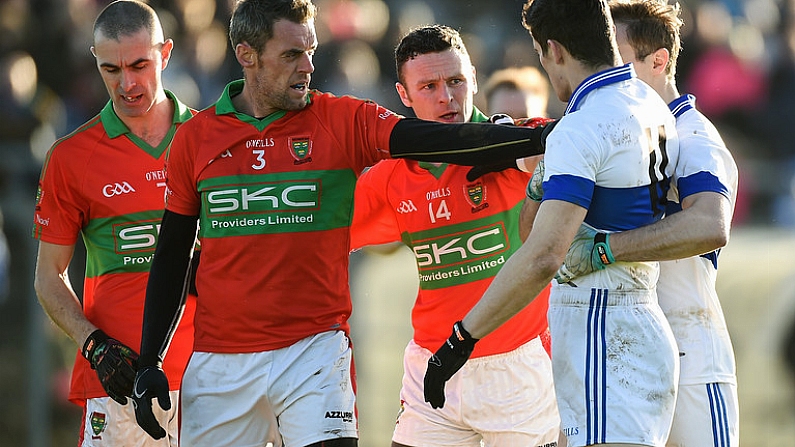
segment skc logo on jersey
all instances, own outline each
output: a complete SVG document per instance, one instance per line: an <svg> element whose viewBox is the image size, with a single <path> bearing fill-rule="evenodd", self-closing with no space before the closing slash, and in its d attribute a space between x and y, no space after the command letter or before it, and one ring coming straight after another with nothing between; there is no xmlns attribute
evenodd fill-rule
<svg viewBox="0 0 795 447"><path fill-rule="evenodd" d="M427 290L441 288L478 280L494 276L501 265L505 263L510 245L503 222L495 222L485 226L456 233L414 240L413 250L419 269L420 287Z"/></svg>
<svg viewBox="0 0 795 447"><path fill-rule="evenodd" d="M312 161L311 155L312 149L312 142L309 136L304 136L300 137L289 137L288 142L291 152L290 152L295 161L294 164L298 165L310 162Z"/></svg>
<svg viewBox="0 0 795 447"><path fill-rule="evenodd" d="M160 220L149 220L123 223L114 225L114 242L116 254L122 256L124 266L147 266L151 263L160 227Z"/></svg>
<svg viewBox="0 0 795 447"><path fill-rule="evenodd" d="M492 257L507 250L509 245L504 228L500 222L486 227L469 230L465 232L442 236L416 242L413 250L417 259L418 267L423 268L455 265L465 261L477 260Z"/></svg>

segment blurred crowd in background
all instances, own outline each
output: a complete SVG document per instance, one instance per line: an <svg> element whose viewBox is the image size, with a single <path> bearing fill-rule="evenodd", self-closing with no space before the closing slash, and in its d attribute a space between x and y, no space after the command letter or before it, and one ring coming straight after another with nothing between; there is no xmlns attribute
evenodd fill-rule
<svg viewBox="0 0 795 447"><path fill-rule="evenodd" d="M0 386L0 437L19 440L38 416L18 404L25 401L27 383L35 377L24 377L19 362L30 362L25 352L29 336L43 330L21 324L36 305L31 286L36 244L29 238L38 176L49 145L98 113L108 99L90 51L93 20L109 0L0 0L0 217L8 243L0 236L0 337L0 358L18 358L16 365L0 366L0 384L13 383L17 387ZM740 187L734 226L795 227L795 0L683 0L683 47L677 75L680 91L696 95L698 107L716 123L740 167ZM372 99L396 112L410 116L395 92L394 47L400 36L413 27L437 22L460 29L482 84L493 71L508 66L539 65L529 36L521 24L522 0L315 0L319 13L317 27L319 42L311 88ZM167 36L176 41L173 57L164 74L164 85L187 104L200 109L214 103L226 83L242 76L228 42L227 25L234 0L149 0L160 15ZM564 105L552 97L549 113L559 117ZM62 362L71 363L74 347L69 346ZM81 286L82 271L71 276L77 289ZM52 400L65 404L65 388ZM11 253L10 274L2 267ZM74 422L65 431L73 437ZM4 300L4 295L27 298Z"/></svg>
<svg viewBox="0 0 795 447"><path fill-rule="evenodd" d="M792 174L795 170L795 135L790 128L795 119L795 3L791 0L747 0L699 1L682 2L685 23L678 77L680 90L697 95L699 108L717 123L742 167L741 195L735 224L764 224L795 227ZM20 169L36 172L52 142L96 114L108 100L89 50L93 20L107 0L5 0L0 5L0 135L3 152L26 152L27 164L2 166L2 191L18 186L10 181ZM521 0L463 1L457 0L318 0L319 16L317 27L320 47L316 55L313 88L372 99L398 112L407 114L394 91L393 45L410 27L434 22L451 25L461 30L481 80L503 66L538 65L528 34L521 26ZM165 85L191 106L203 108L215 101L226 83L241 74L229 47L226 28L233 0L150 0L159 12L167 34L176 42L174 57L165 74Z"/></svg>

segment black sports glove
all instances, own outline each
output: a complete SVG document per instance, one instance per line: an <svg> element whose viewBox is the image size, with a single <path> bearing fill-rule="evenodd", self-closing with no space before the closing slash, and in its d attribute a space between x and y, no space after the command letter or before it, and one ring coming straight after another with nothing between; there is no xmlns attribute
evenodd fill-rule
<svg viewBox="0 0 795 447"><path fill-rule="evenodd" d="M152 408L152 399L157 397L158 403L163 410L169 410L171 405L168 380L163 370L158 366L145 366L136 374L132 398L137 423L142 428L154 439L161 439L167 434L155 417Z"/></svg>
<svg viewBox="0 0 795 447"><path fill-rule="evenodd" d="M504 161L487 165L480 165L472 167L467 173L466 176L467 181L473 182L485 174L493 172L499 172L511 168L518 169L515 160L506 160ZM490 123L508 125L514 125L514 119L506 114L498 113L491 116L488 121Z"/></svg>
<svg viewBox="0 0 795 447"><path fill-rule="evenodd" d="M461 321L454 323L452 334L446 341L431 357L428 361L428 367L424 379L424 400L430 403L433 408L443 408L445 401L445 395L444 390L446 381L450 379L466 362L471 354L478 339L473 338L463 327Z"/></svg>
<svg viewBox="0 0 795 447"><path fill-rule="evenodd" d="M496 114L489 118L489 122L493 123L534 128L543 127L541 138L541 146L545 148L546 144L546 139L557 123L557 120L539 117L533 118L525 118L514 120L507 115L503 114ZM467 181L472 182L484 175L493 172L499 172L508 169L519 169L515 160L504 160L499 162L491 164L474 166L467 173L466 177Z"/></svg>
<svg viewBox="0 0 795 447"><path fill-rule="evenodd" d="M506 160L504 161L487 165L481 165L472 167L467 173L466 176L467 181L473 182L482 176L489 173L498 172L513 168L518 170L516 160Z"/></svg>
<svg viewBox="0 0 795 447"><path fill-rule="evenodd" d="M96 370L97 375L104 389L110 397L121 405L125 405L132 392L133 384L138 366L138 354L130 348L118 341L109 337L104 331L97 329L89 335L82 348L81 353L90 363L92 369Z"/></svg>

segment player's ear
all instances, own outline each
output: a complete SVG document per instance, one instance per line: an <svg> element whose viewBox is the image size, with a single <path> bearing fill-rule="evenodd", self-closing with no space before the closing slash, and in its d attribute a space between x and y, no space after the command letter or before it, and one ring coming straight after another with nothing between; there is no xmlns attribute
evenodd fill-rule
<svg viewBox="0 0 795 447"><path fill-rule="evenodd" d="M664 48L660 48L652 53L647 57L652 57L652 68L655 74L659 74L664 73L669 62L670 58L670 54L668 50Z"/></svg>
<svg viewBox="0 0 795 447"><path fill-rule="evenodd" d="M473 95L477 93L478 91L477 77L476 73L476 69L474 65L472 65L472 91Z"/></svg>
<svg viewBox="0 0 795 447"><path fill-rule="evenodd" d="M404 106L409 107L407 108L412 108L411 104L411 100L406 89L402 83L396 81L395 87L398 94Z"/></svg>
<svg viewBox="0 0 795 447"><path fill-rule="evenodd" d="M174 44L173 39L167 39L162 45L160 53L162 62L162 69L165 69L168 64L170 60Z"/></svg>
<svg viewBox="0 0 795 447"><path fill-rule="evenodd" d="M243 68L248 68L255 64L257 55L257 53L247 42L243 42L236 45L235 50L236 59Z"/></svg>
<svg viewBox="0 0 795 447"><path fill-rule="evenodd" d="M547 50L549 53L550 57L555 63L559 65L563 63L564 59L564 53L568 53L566 49L557 41L551 39L547 41Z"/></svg>

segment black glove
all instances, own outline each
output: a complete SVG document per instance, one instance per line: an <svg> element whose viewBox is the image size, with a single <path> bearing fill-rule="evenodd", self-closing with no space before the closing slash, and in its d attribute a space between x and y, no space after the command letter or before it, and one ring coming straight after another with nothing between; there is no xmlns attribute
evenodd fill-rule
<svg viewBox="0 0 795 447"><path fill-rule="evenodd" d="M546 141L549 135L557 124L559 120L551 120L545 124L541 136L541 146L546 150Z"/></svg>
<svg viewBox="0 0 795 447"><path fill-rule="evenodd" d="M444 389L446 381L450 379L466 362L471 354L478 339L473 338L463 327L461 321L454 323L452 334L428 361L428 367L424 379L424 395L425 401L430 403L433 408L443 408L445 401Z"/></svg>
<svg viewBox="0 0 795 447"><path fill-rule="evenodd" d="M484 175L493 172L500 172L506 169L513 168L518 169L515 160L506 160L506 161L485 165L474 166L467 172L466 177L467 181L472 182ZM497 113L489 117L488 122L493 124L514 125L514 119L507 114Z"/></svg>
<svg viewBox="0 0 795 447"><path fill-rule="evenodd" d="M516 160L508 160L487 165L473 166L467 173L466 176L467 181L473 182L482 176L489 173L496 172L500 172L504 170L512 168L518 170Z"/></svg>
<svg viewBox="0 0 795 447"><path fill-rule="evenodd" d="M496 114L491 116L488 122L509 125L516 125L522 127L536 128L541 127L543 128L540 138L541 147L546 148L546 139L557 123L557 120L539 117L533 118L525 118L514 120L509 116L504 114ZM519 169L515 160L506 160L492 164L475 166L467 172L466 178L468 182L472 182L484 175L493 172L499 172L508 169Z"/></svg>
<svg viewBox="0 0 795 447"><path fill-rule="evenodd" d="M117 340L110 338L104 331L97 329L88 336L81 350L82 355L90 362L91 368L95 370L104 389L110 397L121 405L125 405L132 392L133 384L138 366L138 354L134 351Z"/></svg>
<svg viewBox="0 0 795 447"><path fill-rule="evenodd" d="M134 386L132 398L137 423L142 428L154 439L161 439L167 434L158 422L152 410L152 399L157 397L158 403L163 410L169 410L171 405L168 380L163 370L158 366L148 366L141 369L136 376Z"/></svg>

